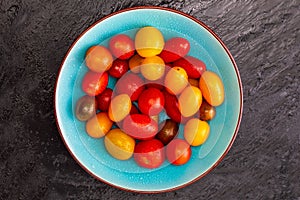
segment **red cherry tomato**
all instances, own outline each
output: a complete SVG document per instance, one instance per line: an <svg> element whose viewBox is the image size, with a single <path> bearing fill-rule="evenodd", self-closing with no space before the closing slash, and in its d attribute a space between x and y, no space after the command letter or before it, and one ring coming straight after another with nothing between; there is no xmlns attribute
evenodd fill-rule
<svg viewBox="0 0 300 200"><path fill-rule="evenodd" d="M165 109L168 116L173 120L178 123L186 123L188 120L188 118L182 116L181 114L178 106L179 106L178 100L176 96L169 93L170 92L164 91L163 92L165 100Z"/></svg>
<svg viewBox="0 0 300 200"><path fill-rule="evenodd" d="M198 59L194 57L190 56L186 56L186 57L180 59L174 62L173 65L178 67L182 67L186 72L189 78L200 78L201 74L205 71L206 71L206 67L205 63Z"/></svg>
<svg viewBox="0 0 300 200"><path fill-rule="evenodd" d="M112 66L109 70L108 72L112 77L119 78L123 76L128 70L129 68L128 61L117 59L113 61Z"/></svg>
<svg viewBox="0 0 300 200"><path fill-rule="evenodd" d="M170 39L165 43L164 50L161 52L160 56L166 63L173 62L183 57L188 53L190 49L190 45L189 41L184 38L179 37L175 37Z"/></svg>
<svg viewBox="0 0 300 200"><path fill-rule="evenodd" d="M156 139L152 139L150 140L142 141L138 143L135 147L134 154L134 159L135 161L139 166L152 169L161 166L165 159L165 154L164 147L163 143Z"/></svg>
<svg viewBox="0 0 300 200"><path fill-rule="evenodd" d="M120 34L111 38L109 42L109 48L114 56L119 59L124 60L128 59L132 56L133 56L135 51L134 47L134 43L132 39L128 36L124 34Z"/></svg>
<svg viewBox="0 0 300 200"><path fill-rule="evenodd" d="M131 114L133 115L128 115L124 120L122 126L123 130L129 135L136 139L145 140L146 140L150 139L154 137L158 130L158 126L157 122L156 122L147 115L141 114Z"/></svg>
<svg viewBox="0 0 300 200"><path fill-rule="evenodd" d="M108 74L107 72L101 73L97 73L90 71L88 71L85 75L82 82L82 88L84 92L90 96L96 96L103 92L107 86L108 82Z"/></svg>
<svg viewBox="0 0 300 200"><path fill-rule="evenodd" d="M173 139L167 146L166 150L166 154L168 161L174 165L182 165L189 161L189 160L191 156L191 150L190 146L185 140L181 139Z"/></svg>
<svg viewBox="0 0 300 200"><path fill-rule="evenodd" d="M110 101L111 103L112 93L113 93L112 89L108 88L106 88L102 93L96 96L97 104L98 108L102 111L107 111L109 107Z"/></svg>
<svg viewBox="0 0 300 200"><path fill-rule="evenodd" d="M155 88L147 88L149 89L145 89L140 95L138 101L138 105L141 112L147 115L154 116L152 115L157 115L163 110L165 102L164 96L162 92L159 89Z"/></svg>
<svg viewBox="0 0 300 200"><path fill-rule="evenodd" d="M117 93L122 94L127 94L130 96L131 100L132 101L133 101L137 100L139 96L144 89L145 88L143 79L137 75L132 73L127 73L121 77L116 84L116 89Z"/></svg>

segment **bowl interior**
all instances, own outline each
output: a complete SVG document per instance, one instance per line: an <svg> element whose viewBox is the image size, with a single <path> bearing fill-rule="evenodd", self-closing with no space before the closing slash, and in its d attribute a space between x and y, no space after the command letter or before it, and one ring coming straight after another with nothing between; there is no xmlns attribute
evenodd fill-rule
<svg viewBox="0 0 300 200"><path fill-rule="evenodd" d="M55 98L55 106L58 125L64 141L74 158L90 173L96 177L112 185L126 189L137 191L150 192L164 191L182 186L199 178L214 166L221 158L228 149L232 142L237 131L241 113L241 87L239 81L239 76L236 68L228 53L219 41L204 27L190 18L175 12L169 10L153 8L144 8L142 9L132 9L112 15L100 21L90 28L74 43L63 62L57 82ZM116 160L109 155L106 151L103 143L103 139L94 139L88 136L85 131L85 123L78 121L74 114L74 106L76 102L84 93L81 89L81 82L84 75L88 70L84 62L85 53L88 48L94 45L100 44L107 45L108 39L112 36L123 32L133 38L137 30L145 26L153 26L158 28L163 34L166 39L176 36L184 37L190 41L191 45L190 55L198 58L205 62L207 69L216 72L221 78L224 84L225 92L225 100L223 104L216 108L217 114L215 118L209 122L211 130L208 140L201 146L192 148L192 156L190 161L184 165L180 166L172 166L166 160L162 167L150 170L137 166L132 159L125 161ZM114 78L109 78L109 87L113 89L116 82ZM182 137L182 132L183 126L180 126L180 137ZM165 114L161 114L161 120L167 117Z"/></svg>

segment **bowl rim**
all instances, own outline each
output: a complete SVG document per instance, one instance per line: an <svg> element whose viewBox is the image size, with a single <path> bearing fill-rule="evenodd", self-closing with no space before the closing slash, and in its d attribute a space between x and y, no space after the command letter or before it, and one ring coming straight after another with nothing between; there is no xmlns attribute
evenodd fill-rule
<svg viewBox="0 0 300 200"><path fill-rule="evenodd" d="M243 90L241 78L238 69L237 65L234 59L229 50L224 43L217 34L202 21L188 14L181 11L166 7L150 6L145 5L143 6L138 6L122 9L118 11L112 13L101 18L95 22L87 28L81 33L77 37L72 43L64 57L59 67L56 79L54 91L54 96L53 100L54 106L54 112L56 125L59 133L67 150L80 167L86 171L90 175L94 178L102 182L115 188L123 190L129 192L143 193L148 194L169 192L183 188L196 182L211 172L224 158L227 154L231 148L234 142L238 132L240 125L242 117L243 105ZM161 190L145 191L130 189L116 185L107 181L96 175L84 166L76 157L69 147L62 133L62 131L58 122L56 103L56 99L57 91L58 81L60 77L63 66L69 54L77 42L81 39L83 35L98 24L107 19L118 14L130 11L137 10L141 10L144 9L150 9L166 11L172 12L174 13L190 19L201 26L205 29L219 42L226 52L230 59L234 68L238 80L240 95L240 105L238 119L237 124L235 128L234 134L229 144L226 149L218 160L208 169L202 174L190 181L181 185L168 189Z"/></svg>

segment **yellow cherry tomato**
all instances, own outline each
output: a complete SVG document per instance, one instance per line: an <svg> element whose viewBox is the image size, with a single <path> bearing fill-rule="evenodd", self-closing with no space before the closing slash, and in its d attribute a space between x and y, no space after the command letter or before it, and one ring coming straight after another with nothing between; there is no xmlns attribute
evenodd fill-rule
<svg viewBox="0 0 300 200"><path fill-rule="evenodd" d="M189 86L185 88L180 95L179 98L178 103L179 101L179 109L182 115L182 116L187 117L193 116L199 109L202 103L202 94L199 88L194 86Z"/></svg>
<svg viewBox="0 0 300 200"><path fill-rule="evenodd" d="M91 70L95 72L101 73L109 69L112 65L113 61L113 57L109 50L106 47L102 46L92 46L87 50L85 59L87 67Z"/></svg>
<svg viewBox="0 0 300 200"><path fill-rule="evenodd" d="M104 112L101 112L96 115L88 120L86 124L86 130L89 136L93 137L94 138L100 138L104 136L111 128L113 123L108 116L108 114Z"/></svg>
<svg viewBox="0 0 300 200"><path fill-rule="evenodd" d="M142 61L141 70L142 75L147 79L152 81L160 79L164 74L165 70L165 64L163 60L163 59L158 56L154 56L152 57L148 57L146 58Z"/></svg>
<svg viewBox="0 0 300 200"><path fill-rule="evenodd" d="M210 71L205 71L201 76L199 83L199 86L204 98L210 105L214 106L218 106L222 104L224 100L224 87L222 81L219 76L215 73Z"/></svg>
<svg viewBox="0 0 300 200"><path fill-rule="evenodd" d="M170 69L165 78L165 86L167 90L171 93L175 94L175 95L180 93L186 87L188 83L188 77L186 72L183 68L179 67L174 67Z"/></svg>
<svg viewBox="0 0 300 200"><path fill-rule="evenodd" d="M140 71L140 67L144 58L140 56L138 54L134 55L134 56L130 58L129 62L129 66L130 70L134 73L139 73Z"/></svg>
<svg viewBox="0 0 300 200"><path fill-rule="evenodd" d="M210 132L210 128L208 123L206 121L202 121L196 118L191 118L186 124L184 128L184 137L187 142L191 145L194 146L198 146L202 144L206 141L208 137Z"/></svg>
<svg viewBox="0 0 300 200"><path fill-rule="evenodd" d="M139 55L143 57L151 57L160 54L164 47L164 38L162 34L157 28L149 26L150 27L145 27L140 29L137 33L135 37L135 47Z"/></svg>
<svg viewBox="0 0 300 200"><path fill-rule="evenodd" d="M110 155L117 159L122 160L126 160L130 158L133 154L135 145L135 140L130 136L123 132L122 130L118 129L111 129L113 130L109 131L105 137L104 142L106 149Z"/></svg>
<svg viewBox="0 0 300 200"><path fill-rule="evenodd" d="M111 102L109 107L108 114L110 119L115 122L119 122L125 118L130 112L132 104L129 95L125 94L121 94L116 96L111 100Z"/></svg>

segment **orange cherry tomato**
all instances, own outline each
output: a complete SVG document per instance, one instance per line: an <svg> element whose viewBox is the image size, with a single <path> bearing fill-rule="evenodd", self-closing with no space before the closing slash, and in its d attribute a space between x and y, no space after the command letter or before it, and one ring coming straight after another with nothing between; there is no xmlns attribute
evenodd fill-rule
<svg viewBox="0 0 300 200"><path fill-rule="evenodd" d="M88 120L86 124L86 130L88 134L92 137L96 138L100 138L107 134L108 132L111 128L113 123L105 112L101 112L96 115Z"/></svg>
<svg viewBox="0 0 300 200"><path fill-rule="evenodd" d="M210 71L205 71L202 75L199 82L199 86L203 95L204 98L210 105L214 106L218 106L222 104L223 103L225 94L224 93L224 87L222 81L219 76L215 73Z"/></svg>

